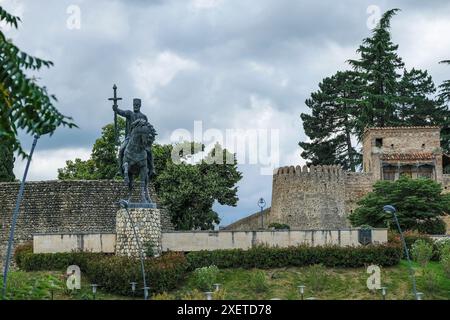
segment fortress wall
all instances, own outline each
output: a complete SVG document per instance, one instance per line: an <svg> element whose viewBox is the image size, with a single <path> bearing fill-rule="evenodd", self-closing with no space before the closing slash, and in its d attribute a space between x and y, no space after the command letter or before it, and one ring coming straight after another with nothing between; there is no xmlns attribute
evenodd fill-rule
<svg viewBox="0 0 450 320"><path fill-rule="evenodd" d="M123 181L105 180L95 181L52 181L26 182L24 197L21 205L16 227L15 238L15 244L19 244L33 239L32 235L38 233L63 233L67 234L94 233L116 233L116 214L118 210L117 202L121 199L127 198L128 191ZM12 216L19 188L19 182L0 183L0 266L4 260ZM173 230L168 215L163 209L165 217L162 217L161 221L165 230ZM139 199L139 188L135 187L133 201ZM150 192L152 199L156 200L154 192Z"/></svg>
<svg viewBox="0 0 450 320"><path fill-rule="evenodd" d="M372 173L345 172L345 211L347 215L351 213L357 206L357 201L361 199L365 195L372 190L373 182L374 184Z"/></svg>
<svg viewBox="0 0 450 320"><path fill-rule="evenodd" d="M295 167L291 166L279 168L274 174L273 178L272 201L272 205L268 223L275 222L287 223L291 228L302 229L336 229L348 227L345 213L345 174L339 166L327 166Z"/></svg>

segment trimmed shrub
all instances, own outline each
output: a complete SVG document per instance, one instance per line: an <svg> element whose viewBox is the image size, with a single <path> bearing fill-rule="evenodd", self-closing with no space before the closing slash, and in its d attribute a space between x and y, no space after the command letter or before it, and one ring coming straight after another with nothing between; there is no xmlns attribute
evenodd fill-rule
<svg viewBox="0 0 450 320"><path fill-rule="evenodd" d="M95 282L105 289L109 292L124 295L131 295L130 282L135 281L139 289L143 287L141 268L139 259L134 259L125 257L111 256L100 259L91 261L88 265L86 272L90 280ZM188 268L186 260L183 254L179 253L169 253L157 258L150 258L146 259L144 264L147 283L152 294L167 292L174 289L181 283L185 276Z"/></svg>
<svg viewBox="0 0 450 320"><path fill-rule="evenodd" d="M282 248L262 246L258 246L247 250L237 249L191 252L187 254L187 259L191 270L205 266L214 265L220 268L244 268L248 269L255 268L265 269L292 266L304 266L318 264L322 264L328 267L359 267L371 264L376 264L382 266L391 266L399 263L401 256L401 246L397 243L388 243L381 245L374 245L354 247L324 246L311 247L304 245L294 247Z"/></svg>
<svg viewBox="0 0 450 320"><path fill-rule="evenodd" d="M446 252L445 254L441 256L441 258L440 262L442 266L444 273L446 276L446 277L450 278L450 252Z"/></svg>
<svg viewBox="0 0 450 320"><path fill-rule="evenodd" d="M15 261L21 270L30 271L59 270L65 271L68 266L73 265L78 265L84 274L92 282L96 283L105 290L109 292L124 295L131 295L130 282L135 281L138 288L143 288L140 260L126 257L122 257L97 253L82 252L43 254L33 254L31 245L18 247L15 254ZM182 253L168 253L157 258L147 258L145 261L145 271L148 285L152 294L160 293L174 289L184 279L188 266L186 259Z"/></svg>

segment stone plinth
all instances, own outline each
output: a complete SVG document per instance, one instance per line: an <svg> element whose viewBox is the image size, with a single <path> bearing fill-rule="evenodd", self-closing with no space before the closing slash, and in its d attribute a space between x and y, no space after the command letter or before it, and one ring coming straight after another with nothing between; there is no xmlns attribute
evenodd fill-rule
<svg viewBox="0 0 450 320"><path fill-rule="evenodd" d="M151 247L155 255L159 255L161 251L161 215L159 209L149 208L130 208L128 211L135 226L139 241L144 253L146 257L146 250L148 253L148 248ZM137 243L131 222L127 212L125 209L121 209L117 212L116 219L116 254L122 256L128 256L139 257L138 243Z"/></svg>

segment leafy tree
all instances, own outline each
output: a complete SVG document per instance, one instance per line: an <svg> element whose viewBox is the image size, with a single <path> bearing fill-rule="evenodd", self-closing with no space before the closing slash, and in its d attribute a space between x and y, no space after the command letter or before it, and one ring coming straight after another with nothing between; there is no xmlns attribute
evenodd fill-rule
<svg viewBox="0 0 450 320"><path fill-rule="evenodd" d="M168 209L172 216L172 221L177 229L184 230L190 230L197 229L206 230L211 229L220 222L218 214L213 210L213 206L216 201L222 205L236 206L238 200L236 183L242 178L242 174L237 170L237 162L234 155L232 155L225 149L223 149L217 144L214 149L199 163L192 164L185 162L177 164L170 160L165 161L166 167L156 178L156 185L158 185L158 196L164 207ZM225 159L232 159L231 163L218 161L221 156Z"/></svg>
<svg viewBox="0 0 450 320"><path fill-rule="evenodd" d="M38 134L53 133L59 125L64 125L71 127L76 126L71 122L71 118L66 117L59 112L54 105L56 97L48 93L46 87L42 87L38 85L35 78L30 76L30 72L36 72L40 70L44 67L52 67L52 62L33 57L22 51L10 40L6 38L5 34L0 29L0 105L1 109L0 116L0 137L2 144L6 144L12 146L13 150L19 152L22 156L26 156L17 137L19 128L30 134ZM0 22L17 29L20 18L10 14L0 6Z"/></svg>
<svg viewBox="0 0 450 320"><path fill-rule="evenodd" d="M118 147L115 143L115 139L114 124L108 124L102 128L102 133L100 138L95 141L91 154L91 158L85 161L78 159L66 161L66 167L58 170L58 179L63 180L83 180L114 179L117 175L119 171L119 166L117 158L119 145ZM118 120L119 139L123 139L125 130L125 120L119 117Z"/></svg>
<svg viewBox="0 0 450 320"><path fill-rule="evenodd" d="M10 182L15 180L15 176L13 172L14 162L14 155L12 146L11 146L6 142L8 141L2 141L2 139L0 139L0 182Z"/></svg>
<svg viewBox="0 0 450 320"><path fill-rule="evenodd" d="M361 157L352 144L352 137L355 131L357 115L357 105L353 102L360 98L361 89L363 84L355 72L346 71L344 72L338 72L331 77L325 78L319 85L319 90L312 93L310 98L306 100L306 104L311 110L311 115L303 113L301 115L305 132L312 141L310 142L300 142L299 145L304 150L301 157L311 160L311 164L339 164L346 168L356 172L356 167L361 161Z"/></svg>
<svg viewBox="0 0 450 320"><path fill-rule="evenodd" d="M442 194L442 185L430 179L418 178L420 179L413 179L403 176L396 181L388 181L384 180L376 182L373 187L373 191L369 193L360 200L358 202L359 207L349 215L349 219L353 226L369 225L373 227L385 227L389 226L394 230L396 227L390 214L383 212L383 205L390 204L395 206L398 212L397 214L400 225L404 230L418 230L423 223L429 223L450 212L450 194Z"/></svg>
<svg viewBox="0 0 450 320"><path fill-rule="evenodd" d="M383 14L377 26L373 29L371 37L364 39L362 44L357 51L362 56L357 60L348 60L350 64L363 80L366 84L363 94L363 98L354 101L360 105L360 111L358 131L361 138L365 126L374 126L381 127L398 124L398 119L396 113L398 98L398 80L401 76L400 72L404 66L402 59L397 53L398 46L391 41L390 24L391 19L400 9L391 9Z"/></svg>

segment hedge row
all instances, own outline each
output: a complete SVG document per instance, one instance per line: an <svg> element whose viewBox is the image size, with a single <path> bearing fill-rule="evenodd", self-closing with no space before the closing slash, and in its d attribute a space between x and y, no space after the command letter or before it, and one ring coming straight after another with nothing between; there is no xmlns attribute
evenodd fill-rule
<svg viewBox="0 0 450 320"><path fill-rule="evenodd" d="M278 248L261 246L246 250L238 249L190 252L186 256L191 270L197 268L211 265L215 265L221 268L259 268L263 269L284 267L289 266L302 266L318 264L322 264L328 267L360 267L370 264L374 264L382 266L390 266L398 264L401 258L401 246L397 242L380 245L374 245L355 247L323 246L312 247L308 246L300 246L284 248Z"/></svg>
<svg viewBox="0 0 450 320"><path fill-rule="evenodd" d="M283 248L260 246L245 250L239 249L192 252L186 254L169 252L158 258L145 259L146 278L152 294L166 292L174 289L182 282L188 272L200 267L215 265L220 268L259 268L263 269L293 266L302 266L320 264L329 267L359 267L371 264L383 266L391 266L399 263L401 256L401 247L397 241L388 244L353 247L326 246L318 247L302 246ZM131 295L130 282L137 281L137 288L143 287L140 263L138 259L95 253L82 252L43 254L33 254L31 245L17 247L15 254L15 261L20 268L26 271L59 270L64 271L70 265L78 265L90 281L99 285L106 291L123 295Z"/></svg>
<svg viewBox="0 0 450 320"><path fill-rule="evenodd" d="M21 270L28 271L57 270L65 271L68 266L73 265L78 265L84 274L90 281L99 285L107 292L123 295L132 295L130 282L137 282L136 287L140 290L143 286L140 260L104 254L84 252L37 254L33 254L31 245L18 247L15 253L15 261ZM181 253L168 253L158 258L146 259L145 264L145 268L147 283L152 294L166 292L176 288L186 275L188 269L188 265L185 256Z"/></svg>

